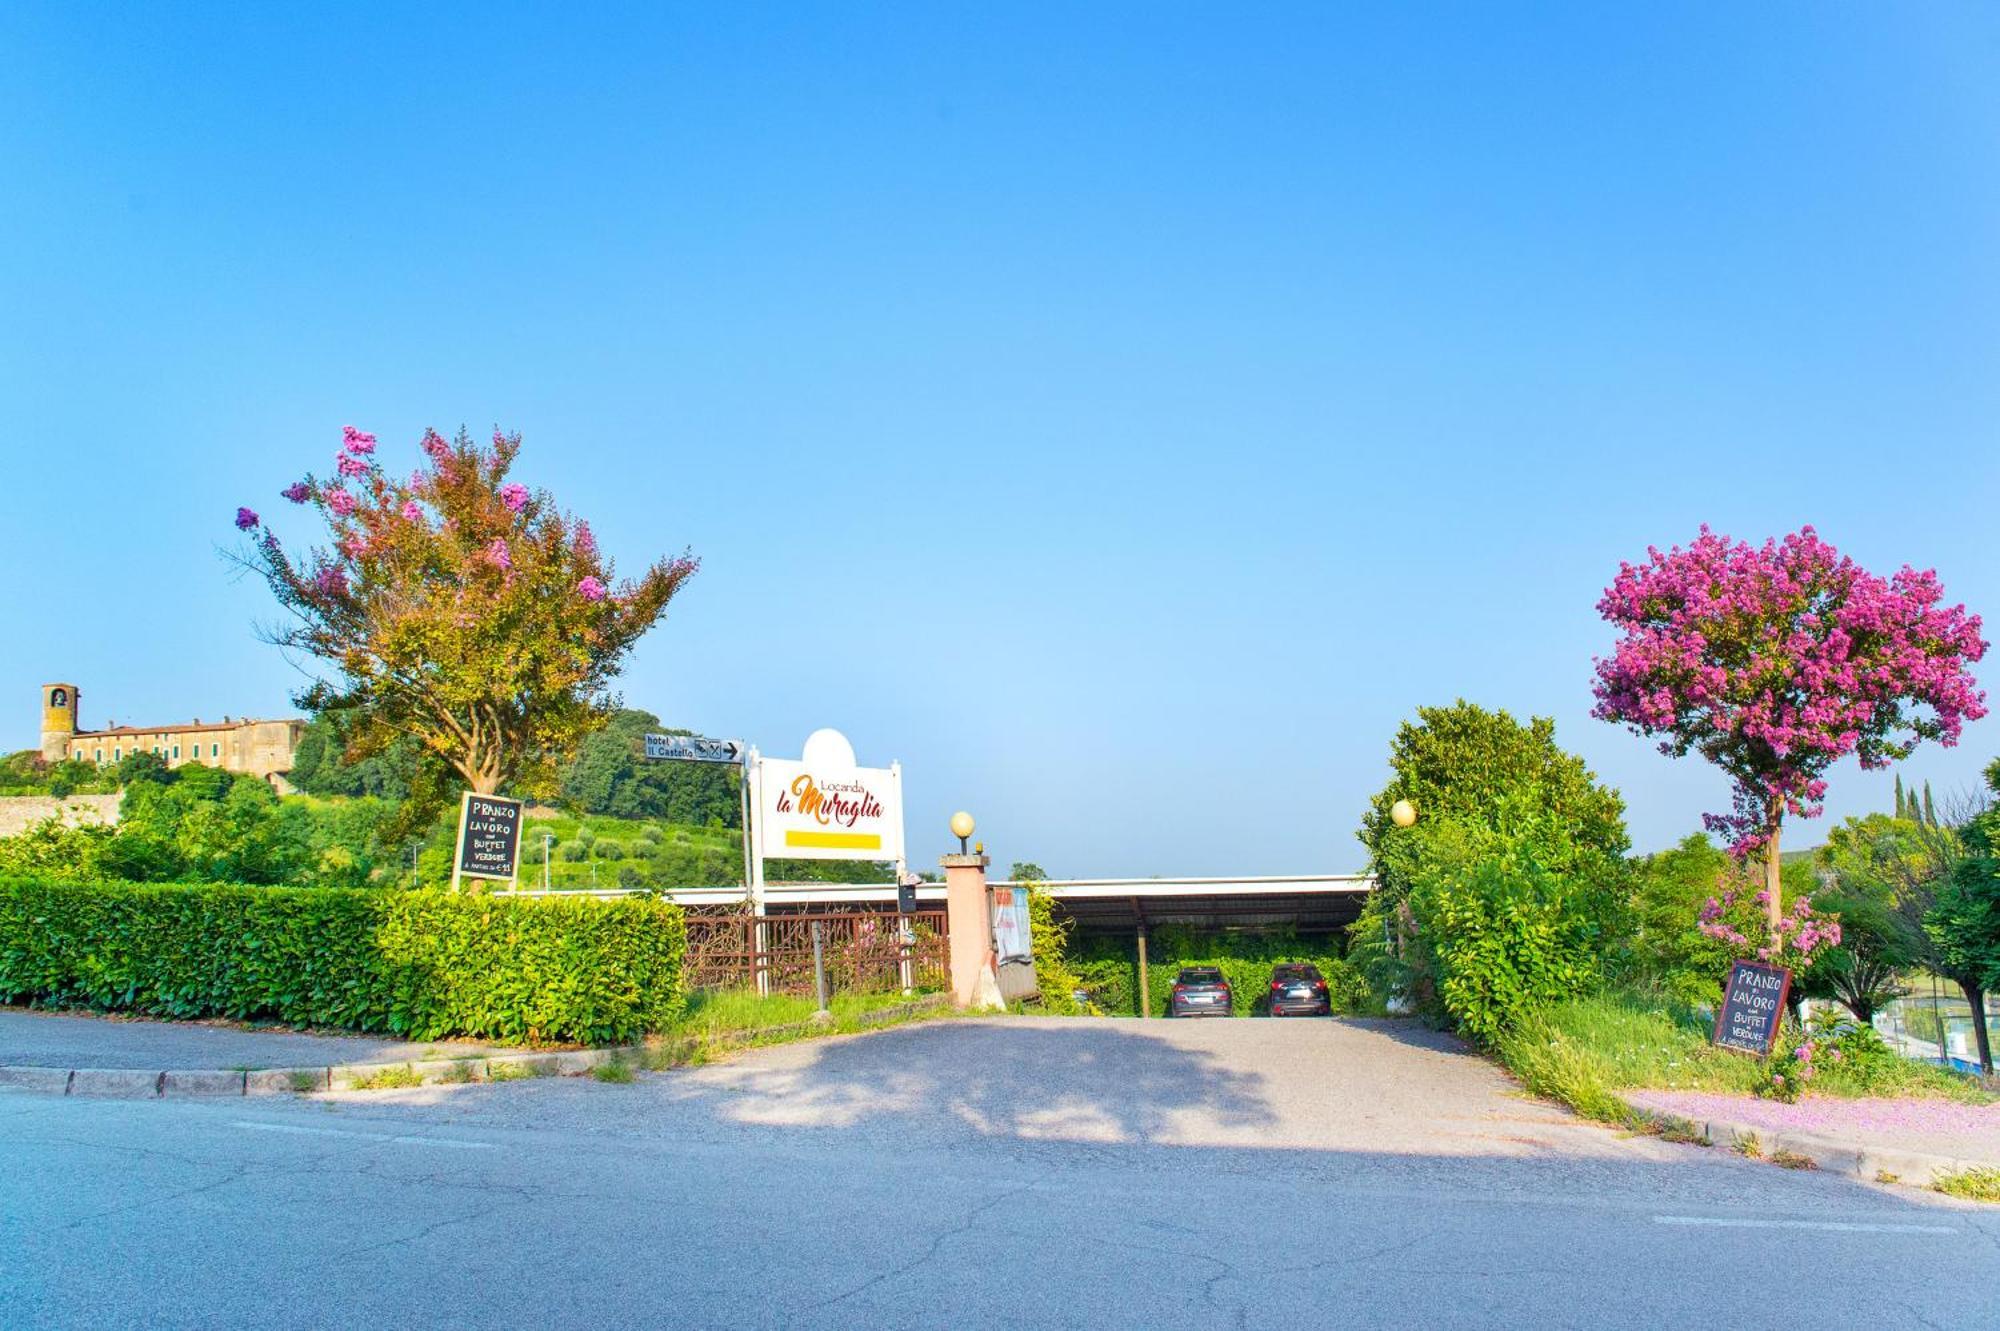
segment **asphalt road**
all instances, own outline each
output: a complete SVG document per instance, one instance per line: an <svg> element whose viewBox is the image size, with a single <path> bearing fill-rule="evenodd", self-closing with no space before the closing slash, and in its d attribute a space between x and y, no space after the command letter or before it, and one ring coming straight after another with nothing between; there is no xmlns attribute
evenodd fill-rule
<svg viewBox="0 0 2000 1331"><path fill-rule="evenodd" d="M25 1327L865 1326L1982 1327L2000 1325L2000 1210L1748 1162L1724 1152L1625 1138L1515 1096L1489 1066L1445 1041L1399 1023L1042 1021L951 1021L760 1051L723 1064L614 1084L569 1080L268 1100L118 1102L0 1094L0 1326Z"/></svg>

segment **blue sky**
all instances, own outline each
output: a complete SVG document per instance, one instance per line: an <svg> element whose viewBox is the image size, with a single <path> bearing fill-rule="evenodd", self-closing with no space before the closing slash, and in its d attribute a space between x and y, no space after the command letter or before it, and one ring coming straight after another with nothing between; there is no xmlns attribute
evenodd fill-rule
<svg viewBox="0 0 2000 1331"><path fill-rule="evenodd" d="M1559 737L1625 793L1637 846L1670 844L1728 799L1717 774L1588 718L1590 662L1610 641L1592 607L1620 560L1713 526L1755 539L1807 523L1872 567L1937 566L1952 597L1999 615L2000 12L1969 6L972 6L380 7L8 5L0 14L0 449L2 748L35 742L37 683L79 682L89 723L285 711L298 676L252 630L274 607L219 559L238 502L290 520L275 491L331 455L350 420L409 460L423 426L521 429L521 478L554 489L629 566L691 546L705 567L630 665L625 696L673 722L791 754L817 725L845 729L864 762L904 761L914 856L943 851L949 811L972 808L993 853L1074 875L1348 870L1361 800L1383 782L1388 737L1416 705L1460 697L1557 719ZM1969 786L2000 745L1995 720L1905 767L1943 789ZM1837 773L1829 815L1886 806L1888 775Z"/></svg>

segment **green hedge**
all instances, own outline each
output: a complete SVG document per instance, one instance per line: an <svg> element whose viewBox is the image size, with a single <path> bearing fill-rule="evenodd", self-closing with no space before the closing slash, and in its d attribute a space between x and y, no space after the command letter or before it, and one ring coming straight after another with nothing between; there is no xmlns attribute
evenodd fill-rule
<svg viewBox="0 0 2000 1331"><path fill-rule="evenodd" d="M630 1040L672 1023L684 1005L685 925L678 906L653 899L530 898L499 900L477 894L353 889L54 882L0 879L0 1000L127 1011L172 1018L228 1017L393 1033L421 1041L449 1036L600 1043Z"/></svg>

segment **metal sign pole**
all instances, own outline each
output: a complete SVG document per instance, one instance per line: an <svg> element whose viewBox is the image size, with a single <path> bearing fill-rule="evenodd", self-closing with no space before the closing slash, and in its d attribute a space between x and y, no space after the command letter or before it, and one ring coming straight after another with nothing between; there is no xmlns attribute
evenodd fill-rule
<svg viewBox="0 0 2000 1331"><path fill-rule="evenodd" d="M756 822L749 844L752 850L748 886L751 908L755 922L753 928L753 969L756 990L760 996L768 996L771 990L768 962L769 933L764 918L766 914L762 824L765 794L761 754L753 746L749 755L752 815Z"/></svg>
<svg viewBox="0 0 2000 1331"><path fill-rule="evenodd" d="M461 869L463 859L467 820L472 793L467 791L462 794L459 824L454 846L450 891L455 894L460 891L462 878Z"/></svg>

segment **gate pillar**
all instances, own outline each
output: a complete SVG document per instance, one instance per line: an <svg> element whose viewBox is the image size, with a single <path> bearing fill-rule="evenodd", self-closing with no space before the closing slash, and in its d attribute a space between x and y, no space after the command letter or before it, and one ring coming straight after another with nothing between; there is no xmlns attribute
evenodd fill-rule
<svg viewBox="0 0 2000 1331"><path fill-rule="evenodd" d="M992 934L991 910L985 874L990 860L984 854L946 854L940 861L945 873L952 996L955 1006L977 1010L1004 1009L1005 1005L999 991Z"/></svg>

